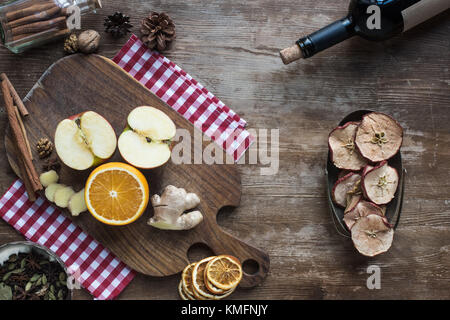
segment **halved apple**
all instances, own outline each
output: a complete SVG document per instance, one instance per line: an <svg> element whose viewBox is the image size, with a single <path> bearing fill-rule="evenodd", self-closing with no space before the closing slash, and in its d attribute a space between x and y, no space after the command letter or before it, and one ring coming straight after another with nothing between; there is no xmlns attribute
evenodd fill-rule
<svg viewBox="0 0 450 320"><path fill-rule="evenodd" d="M119 151L122 156L129 164L142 169L149 169L161 166L167 162L171 156L170 141L176 136L176 127L172 120L163 112L153 107L146 106L142 106L134 109L129 115L127 119L128 126L120 136L118 140L118 145Z"/></svg>
<svg viewBox="0 0 450 320"><path fill-rule="evenodd" d="M69 167L76 170L85 170L101 163L110 158L113 154L117 145L117 139L114 130L107 120L95 112L91 111L87 111L78 115L73 116L60 122L57 127L55 134L55 149L61 161Z"/></svg>

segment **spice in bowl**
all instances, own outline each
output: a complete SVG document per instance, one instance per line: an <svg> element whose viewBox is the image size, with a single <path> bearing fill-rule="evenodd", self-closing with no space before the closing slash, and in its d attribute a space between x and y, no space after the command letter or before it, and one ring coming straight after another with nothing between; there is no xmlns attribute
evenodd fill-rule
<svg viewBox="0 0 450 320"><path fill-rule="evenodd" d="M50 259L48 255L43 254L38 250L32 247L29 252L21 252L10 254L7 260L0 265L0 300L66 300L70 299L70 291L67 285L67 275L64 269L58 261Z"/></svg>

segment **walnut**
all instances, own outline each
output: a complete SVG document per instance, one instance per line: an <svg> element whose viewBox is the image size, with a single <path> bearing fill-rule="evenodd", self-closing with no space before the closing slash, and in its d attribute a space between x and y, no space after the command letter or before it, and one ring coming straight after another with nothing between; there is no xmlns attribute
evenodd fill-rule
<svg viewBox="0 0 450 320"><path fill-rule="evenodd" d="M83 32L78 36L78 46L80 51L87 54L95 52L98 49L100 41L100 35L97 31L93 30L87 30Z"/></svg>
<svg viewBox="0 0 450 320"><path fill-rule="evenodd" d="M53 143L47 138L42 138L40 139L39 139L36 145L36 146L39 156L41 159L46 158L50 156L53 150Z"/></svg>
<svg viewBox="0 0 450 320"><path fill-rule="evenodd" d="M78 52L78 39L76 35L76 34L73 33L65 40L64 45L64 51L69 54L72 54Z"/></svg>

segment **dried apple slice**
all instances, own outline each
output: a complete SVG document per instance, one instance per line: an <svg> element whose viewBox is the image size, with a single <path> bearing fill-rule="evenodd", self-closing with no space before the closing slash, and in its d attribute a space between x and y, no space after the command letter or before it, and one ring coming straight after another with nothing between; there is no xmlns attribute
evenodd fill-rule
<svg viewBox="0 0 450 320"><path fill-rule="evenodd" d="M357 171L364 167L367 163L367 160L362 157L357 149L356 149L354 141L355 136L359 123L357 122L349 122L344 125L336 128L330 133L328 141L331 158L332 162L337 168L349 170Z"/></svg>
<svg viewBox="0 0 450 320"><path fill-rule="evenodd" d="M362 200L364 201L359 201L355 207L351 210L345 213L344 217L344 221L348 229L351 230L354 225L360 218L368 216L371 214L375 214L380 216L384 216L383 209L378 206L370 202L366 201Z"/></svg>
<svg viewBox="0 0 450 320"><path fill-rule="evenodd" d="M361 200L362 199L362 195L360 194L356 195L348 195L347 198L347 205L345 210L344 213L345 214L353 210Z"/></svg>
<svg viewBox="0 0 450 320"><path fill-rule="evenodd" d="M333 199L336 204L344 208L347 207L347 196L348 192L353 190L356 183L361 180L361 176L359 174L351 172L337 181L334 186L332 192Z"/></svg>
<svg viewBox="0 0 450 320"><path fill-rule="evenodd" d="M366 217L362 217L356 222L351 230L352 240L356 249L363 255L370 257L372 257L385 252L388 251L392 244L393 240L394 231L387 221L387 219L376 214L371 214Z"/></svg>
<svg viewBox="0 0 450 320"><path fill-rule="evenodd" d="M374 167L370 165L367 165L363 168L362 175L363 176L372 169L374 168Z"/></svg>
<svg viewBox="0 0 450 320"><path fill-rule="evenodd" d="M347 170L340 170L339 174L338 175L338 179L339 179L352 172L353 171Z"/></svg>
<svg viewBox="0 0 450 320"><path fill-rule="evenodd" d="M387 161L382 161L379 165L372 169L364 175L362 181L361 185L365 196L368 200L378 205L382 205L387 204L393 199L398 186L399 176L396 169L388 165Z"/></svg>
<svg viewBox="0 0 450 320"><path fill-rule="evenodd" d="M403 129L397 121L385 114L375 112L364 115L361 123L356 131L355 144L361 155L365 158L373 162L378 162L389 159L395 155L399 150L402 144L403 138Z"/></svg>

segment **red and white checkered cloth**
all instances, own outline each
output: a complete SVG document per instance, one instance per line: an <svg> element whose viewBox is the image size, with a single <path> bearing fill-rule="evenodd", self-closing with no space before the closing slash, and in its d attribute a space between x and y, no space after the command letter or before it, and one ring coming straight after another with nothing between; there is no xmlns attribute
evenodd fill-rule
<svg viewBox="0 0 450 320"><path fill-rule="evenodd" d="M254 137L245 129L246 121L240 117L182 69L165 57L158 53L150 50L133 34L127 43L113 59L116 63L157 96L212 139L237 161L241 157L254 141Z"/></svg>
<svg viewBox="0 0 450 320"><path fill-rule="evenodd" d="M74 224L49 202L40 196L34 203L29 200L24 186L21 180L16 180L0 200L0 216L29 240L44 246L56 253L66 265L73 278L91 293L95 298L103 300L108 299L114 299L128 284L136 273L120 261L108 250Z"/></svg>

